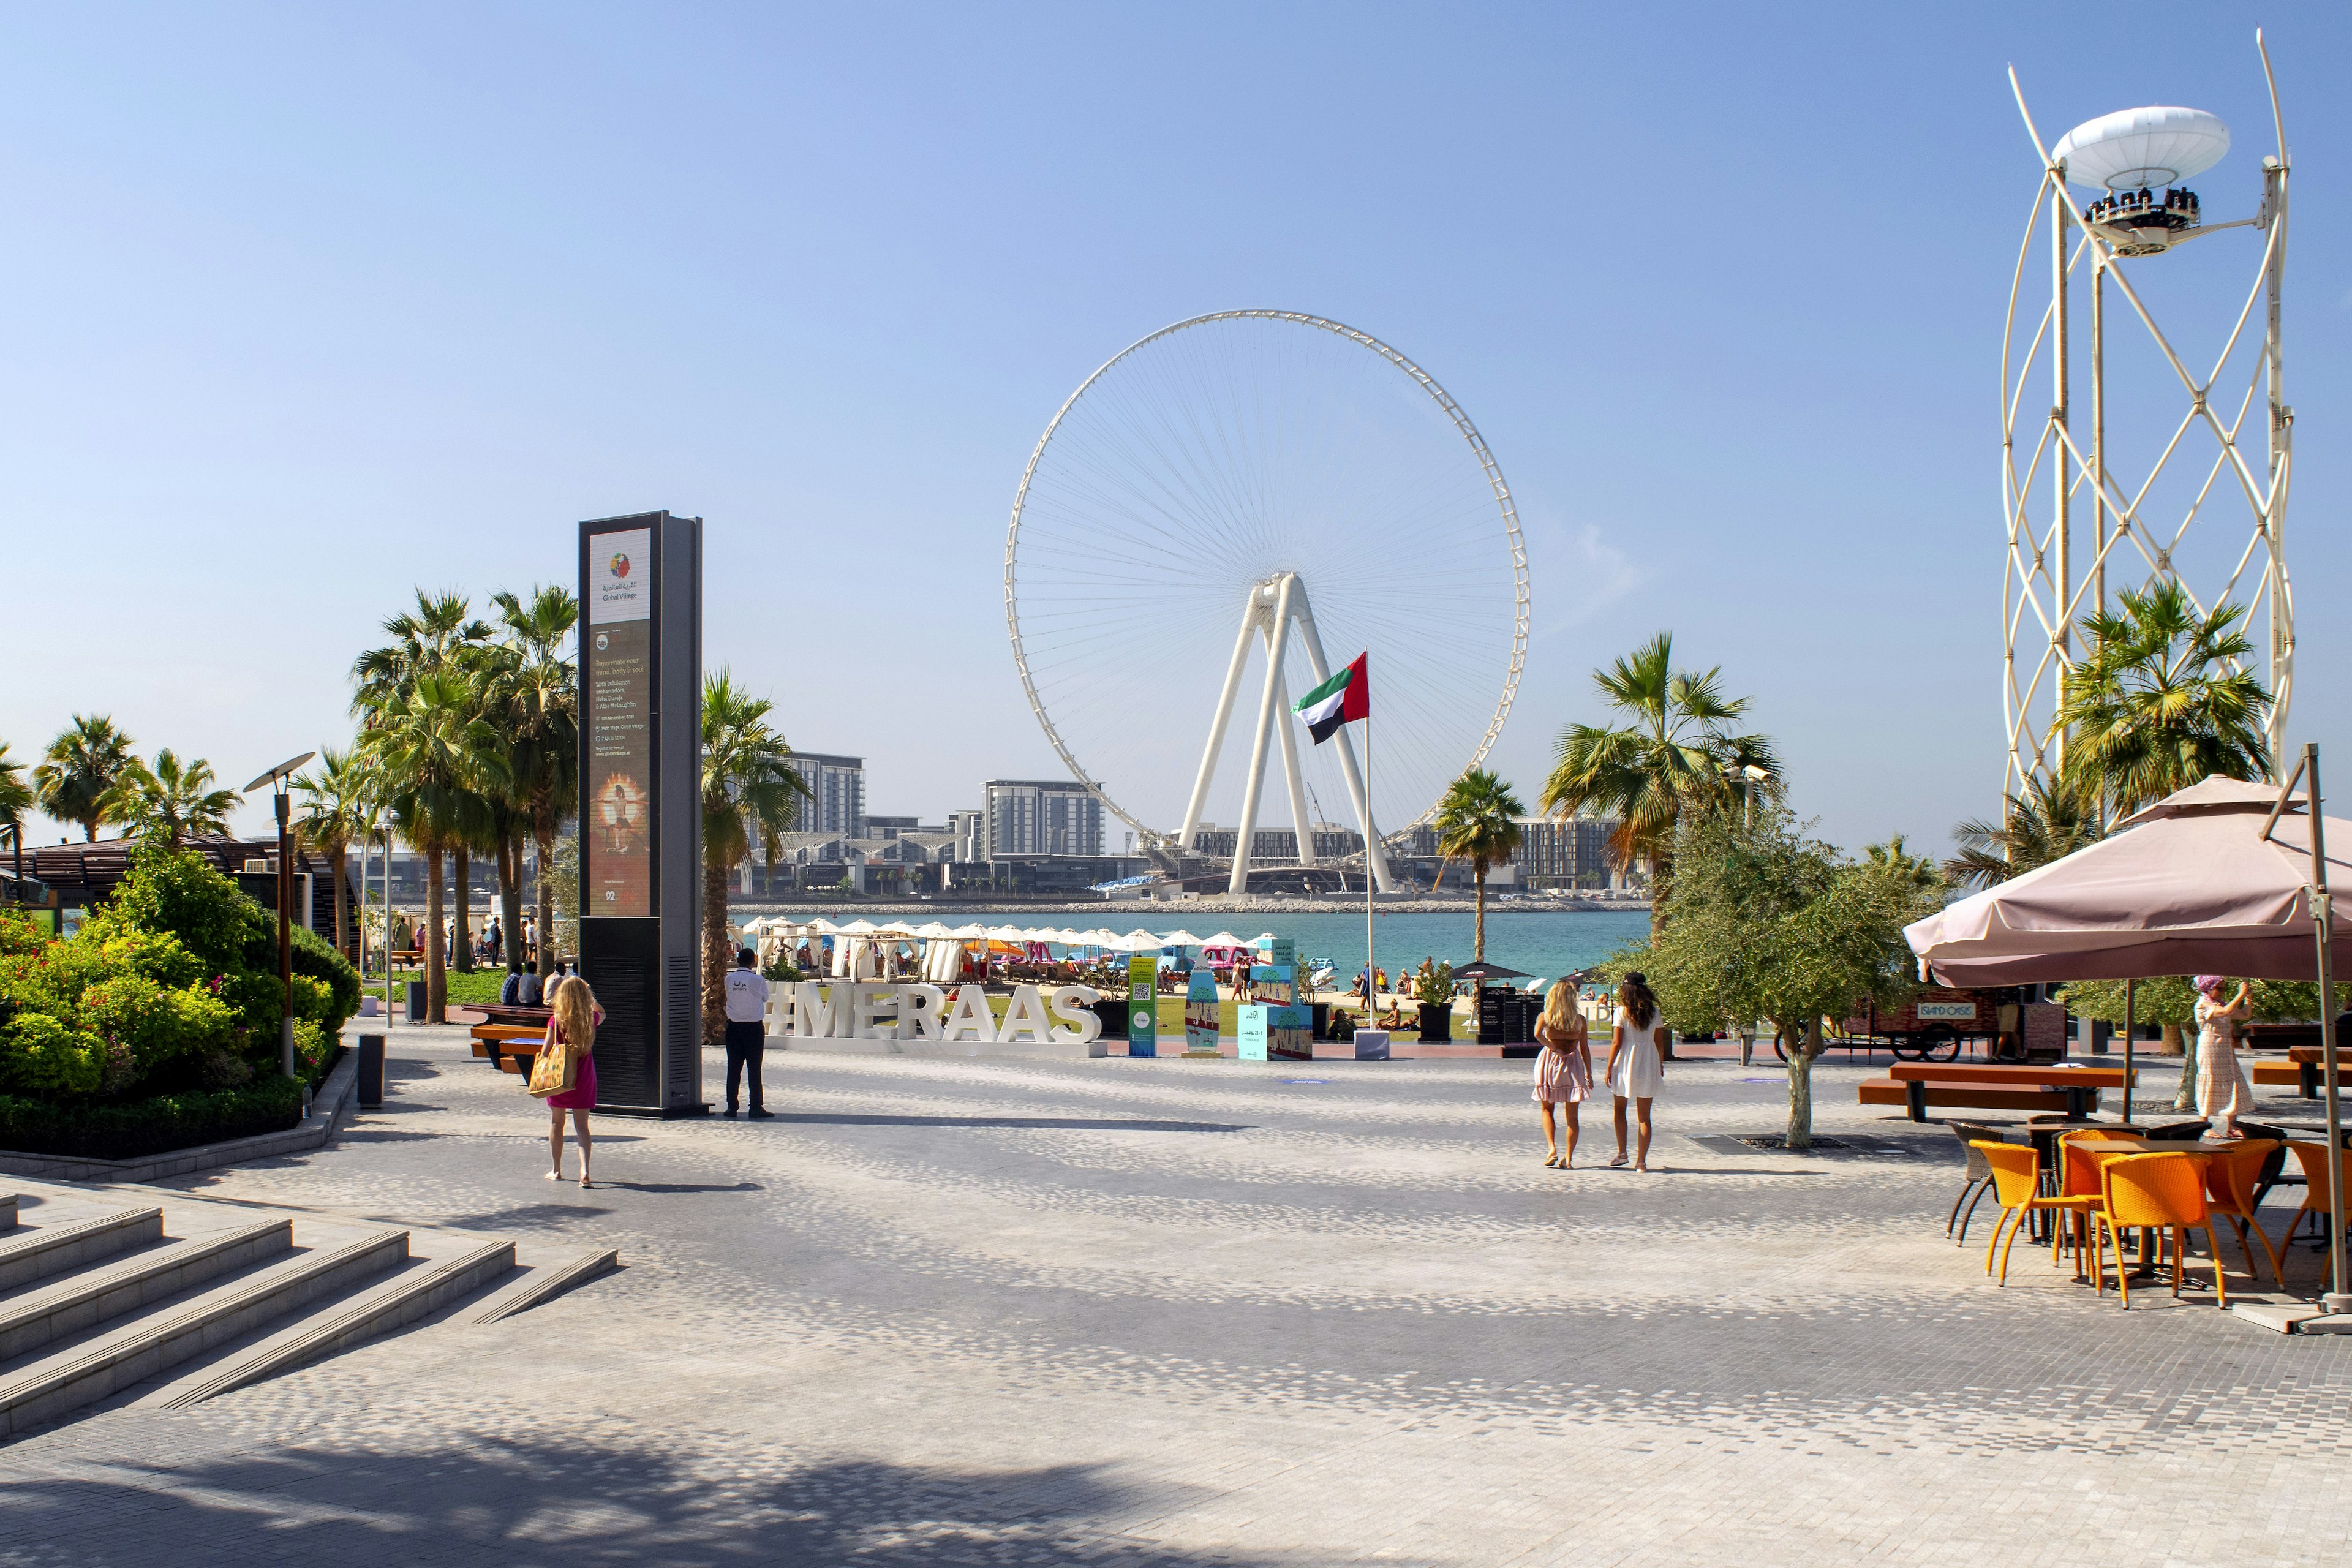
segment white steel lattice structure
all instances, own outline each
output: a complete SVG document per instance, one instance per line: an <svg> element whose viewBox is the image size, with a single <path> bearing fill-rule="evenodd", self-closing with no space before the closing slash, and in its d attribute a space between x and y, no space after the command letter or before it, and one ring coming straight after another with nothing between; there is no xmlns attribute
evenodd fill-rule
<svg viewBox="0 0 2352 1568"><path fill-rule="evenodd" d="M1526 546L1501 470L1468 416L1428 374L1377 338L1324 317L1257 309L1199 315L1145 336L1095 371L1060 407L1033 451L1013 504L1005 552L1005 608L1013 659L1034 712L1055 752L1163 867L1214 863L1240 892L1251 871L1266 773L1278 754L1299 867L1363 867L1364 852L1334 844L1340 815L1372 847L1425 822L1449 783L1485 759L1506 722L1524 662L1529 617ZM1346 730L1322 747L1309 745L1291 700L1363 648L1369 651L1378 766ZM1254 651L1261 662L1246 771L1219 782L1219 758ZM1233 854L1207 853L1195 833L1231 807ZM1371 882L1390 887L1388 857L1369 855Z"/></svg>
<svg viewBox="0 0 2352 1568"><path fill-rule="evenodd" d="M2294 634L2284 532L2291 472L2292 410L2284 401L2282 321L2289 163L2270 59L2256 34L2278 149L2262 159L2260 204L2254 216L2207 225L2185 182L2227 152L2228 128L2202 110L2133 110L2084 123L2052 147L2040 138L2012 69L2010 82L2043 169L2013 278L2002 359L2003 494L2007 539L2003 616L2008 792L2061 769L2066 739L2053 720L2074 660L2077 623L2106 604L2112 565L2119 588L2177 580L2200 614L2225 601L2242 602L2259 650L2257 668L2273 696L2266 731L2273 759L2282 754L2293 684ZM2139 265L2180 267L2166 254L2190 240L2241 227L2263 238L2252 288L2212 359L2196 361L2160 325L2133 279ZM2157 359L2110 384L2109 289L2147 334ZM2076 514L2091 523L2088 556L2076 553ZM2098 199L2078 205L2069 183L2101 191ZM2077 375L2087 371L2088 409L2076 399ZM2087 344L2079 340L2077 312L2087 305ZM2046 287L2048 302L2034 315L2032 297Z"/></svg>

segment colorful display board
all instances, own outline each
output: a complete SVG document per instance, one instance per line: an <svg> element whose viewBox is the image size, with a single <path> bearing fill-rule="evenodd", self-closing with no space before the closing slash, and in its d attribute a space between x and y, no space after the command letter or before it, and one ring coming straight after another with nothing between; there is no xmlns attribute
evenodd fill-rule
<svg viewBox="0 0 2352 1568"><path fill-rule="evenodd" d="M1158 961L1156 954L1138 953L1129 957L1129 1057L1156 1058L1157 1016L1156 985Z"/></svg>
<svg viewBox="0 0 2352 1568"><path fill-rule="evenodd" d="M1214 972L1204 965L1192 971L1188 985L1185 1013L1186 1056L1211 1058L1219 1056L1220 1008Z"/></svg>
<svg viewBox="0 0 2352 1568"><path fill-rule="evenodd" d="M1302 1001L1302 985L1293 940L1277 937L1269 954L1273 962L1251 966L1251 987L1258 1001L1236 1009L1240 1058L1245 1060L1311 1060L1313 1010Z"/></svg>

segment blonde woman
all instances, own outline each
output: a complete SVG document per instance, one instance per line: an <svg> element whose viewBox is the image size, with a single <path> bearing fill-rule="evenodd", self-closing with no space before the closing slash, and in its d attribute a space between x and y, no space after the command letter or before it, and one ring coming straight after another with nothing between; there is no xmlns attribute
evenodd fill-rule
<svg viewBox="0 0 2352 1568"><path fill-rule="evenodd" d="M589 1113L596 1101L597 1087L593 1052L595 1031L605 1017L586 980L575 976L560 980L551 1000L551 1015L543 1049L570 1051L576 1064L573 1088L545 1098L551 1117L549 1139L551 1167L545 1177L552 1181L562 1181L565 1113L571 1112L581 1152L579 1187L590 1189L593 1146Z"/></svg>
<svg viewBox="0 0 2352 1568"><path fill-rule="evenodd" d="M1638 1132L1633 1169L1644 1172L1652 1136L1652 1103L1663 1081L1662 1050L1668 1032L1644 974L1637 972L1625 974L1618 992L1607 1080L1612 1093L1616 1153L1608 1163L1616 1168L1625 1164L1627 1100L1633 1100Z"/></svg>
<svg viewBox="0 0 2352 1568"><path fill-rule="evenodd" d="M1591 1078L1587 1026L1575 1003L1575 988L1564 980L1550 986L1535 1034L1542 1048L1535 1059L1533 1098L1540 1109L1548 1149L1547 1168L1570 1169L1580 1134L1579 1106L1591 1091ZM1554 1123L1554 1106L1558 1106L1566 1131L1566 1150L1560 1148Z"/></svg>

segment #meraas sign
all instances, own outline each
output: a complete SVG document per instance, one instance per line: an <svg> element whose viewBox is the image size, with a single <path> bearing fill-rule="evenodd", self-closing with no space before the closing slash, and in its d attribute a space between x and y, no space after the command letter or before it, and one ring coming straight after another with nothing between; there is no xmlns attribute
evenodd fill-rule
<svg viewBox="0 0 2352 1568"><path fill-rule="evenodd" d="M1079 984L1058 987L1046 999L1034 984L1015 987L1001 1024L993 1016L982 986L973 983L958 987L951 994L933 984L862 981L805 981L775 986L773 996L789 1016L771 1032L793 1038L844 1038L1077 1046L1097 1041L1103 1024L1090 1005L1099 997L1095 990Z"/></svg>

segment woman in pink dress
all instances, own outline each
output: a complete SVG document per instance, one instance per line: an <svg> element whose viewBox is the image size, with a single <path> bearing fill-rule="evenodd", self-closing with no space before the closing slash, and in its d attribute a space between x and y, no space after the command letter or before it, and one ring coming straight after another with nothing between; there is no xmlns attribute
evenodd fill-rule
<svg viewBox="0 0 2352 1568"><path fill-rule="evenodd" d="M1555 982L1547 993L1544 1011L1535 1031L1542 1047L1535 1059L1533 1098L1540 1109L1549 1153L1546 1167L1570 1170L1580 1131L1578 1106L1590 1093L1591 1074L1586 1022L1575 1005L1576 988L1565 980ZM1558 1105L1566 1131L1566 1149L1562 1152L1555 1131L1553 1110Z"/></svg>
<svg viewBox="0 0 2352 1568"><path fill-rule="evenodd" d="M551 1115L550 1136L551 1167L546 1179L562 1181L565 1112L571 1112L581 1150L580 1188L592 1187L590 1166L593 1146L589 1117L598 1094L593 1051L595 1031L605 1016L586 981L575 976L561 980L551 1000L551 1015L543 1049L569 1051L576 1064L573 1088L545 1098Z"/></svg>

